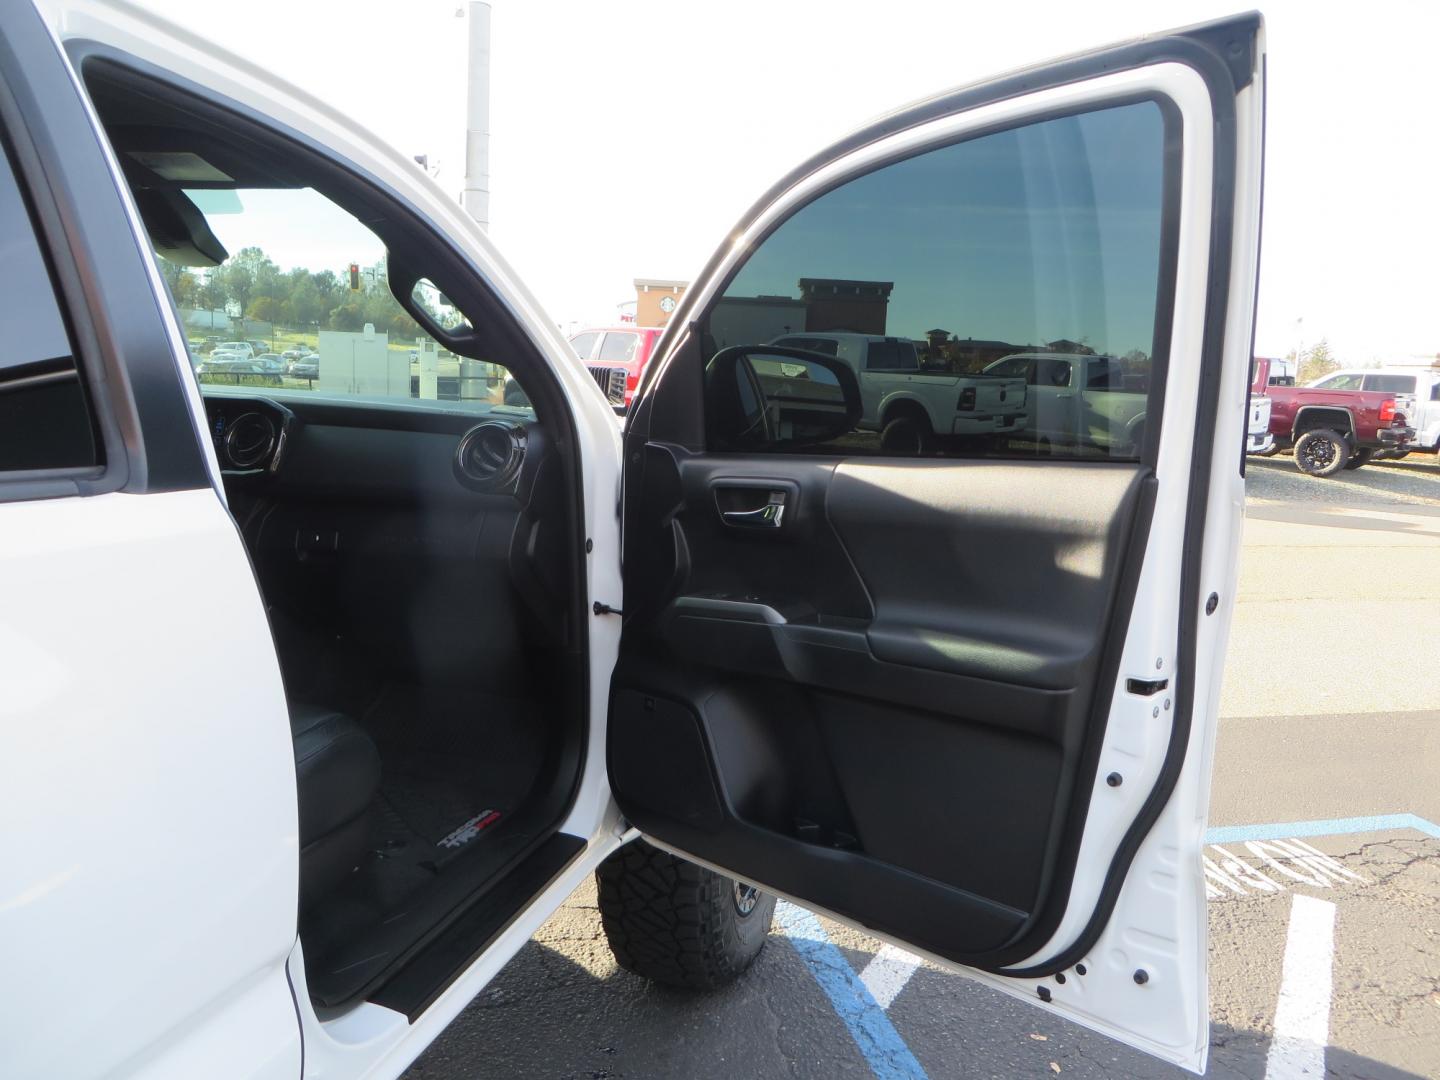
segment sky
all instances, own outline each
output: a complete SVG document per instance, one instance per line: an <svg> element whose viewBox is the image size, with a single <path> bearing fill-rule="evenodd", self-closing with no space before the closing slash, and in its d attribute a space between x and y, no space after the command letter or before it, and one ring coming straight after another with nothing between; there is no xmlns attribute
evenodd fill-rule
<svg viewBox="0 0 1440 1080"><path fill-rule="evenodd" d="M750 204L790 167L874 116L914 99L1052 57L1235 12L1239 5L1198 0L1124 0L983 5L916 0L855 3L848 0L731 0L727 3L539 0L493 0L491 69L491 236L560 326L610 323L634 293L634 277L692 279ZM1256 349L1274 356L1326 339L1342 361L1358 363L1440 353L1440 90L1432 53L1440 32L1440 5L1423 0L1375 0L1363 6L1307 0L1266 3L1269 81L1265 220ZM406 154L427 154L441 184L458 194L463 185L466 24L461 0L141 0L141 4L198 31L342 108Z"/></svg>

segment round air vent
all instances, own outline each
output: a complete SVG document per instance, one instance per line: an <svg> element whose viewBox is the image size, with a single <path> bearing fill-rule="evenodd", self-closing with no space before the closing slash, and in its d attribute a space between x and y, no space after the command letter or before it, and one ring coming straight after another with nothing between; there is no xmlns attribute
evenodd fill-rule
<svg viewBox="0 0 1440 1080"><path fill-rule="evenodd" d="M476 490L492 491L506 486L518 475L525 453L525 432L523 428L496 421L486 421L471 429L459 440L454 463L456 474L461 483Z"/></svg>
<svg viewBox="0 0 1440 1080"><path fill-rule="evenodd" d="M275 446L276 430L273 422L260 412L243 413L229 425L224 437L224 450L229 466L238 469L247 469L259 466L268 458Z"/></svg>

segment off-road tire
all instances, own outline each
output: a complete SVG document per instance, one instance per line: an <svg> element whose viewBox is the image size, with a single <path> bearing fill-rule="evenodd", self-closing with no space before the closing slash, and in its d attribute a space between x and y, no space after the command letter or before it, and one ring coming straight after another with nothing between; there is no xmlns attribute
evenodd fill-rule
<svg viewBox="0 0 1440 1080"><path fill-rule="evenodd" d="M667 986L698 991L716 990L732 982L751 966L765 944L775 906L775 897L737 884L734 880L678 858L641 841L632 842L603 862L595 873L602 924L610 947L621 968Z"/></svg>
<svg viewBox="0 0 1440 1080"><path fill-rule="evenodd" d="M1294 447L1294 455L1297 468L1304 473L1318 477L1327 477L1335 475L1344 468L1350 456L1350 446L1341 434L1331 429L1316 429L1305 433L1296 440Z"/></svg>
<svg viewBox="0 0 1440 1080"><path fill-rule="evenodd" d="M1280 453L1282 448L1278 442L1272 442L1271 446L1266 450L1254 452L1251 456L1266 458L1272 457Z"/></svg>
<svg viewBox="0 0 1440 1080"><path fill-rule="evenodd" d="M893 417L882 428L880 441L882 450L895 453L921 455L930 453L934 446L934 433L927 418L907 411Z"/></svg>
<svg viewBox="0 0 1440 1080"><path fill-rule="evenodd" d="M1375 456L1375 450L1371 447L1360 447L1355 450L1343 467L1346 470L1355 470L1369 463Z"/></svg>

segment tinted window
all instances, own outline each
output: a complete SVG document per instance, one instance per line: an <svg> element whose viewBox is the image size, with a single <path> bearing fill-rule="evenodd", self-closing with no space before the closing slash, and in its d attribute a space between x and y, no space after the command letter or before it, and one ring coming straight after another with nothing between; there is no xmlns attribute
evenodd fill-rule
<svg viewBox="0 0 1440 1080"><path fill-rule="evenodd" d="M1091 362L1086 378L1086 388L1092 390L1123 390L1124 379L1118 363L1108 358L1101 358Z"/></svg>
<svg viewBox="0 0 1440 1080"><path fill-rule="evenodd" d="M26 207L7 159L0 153L0 263L5 269L0 293L0 471L94 466L99 461L91 420L66 327L47 266Z"/></svg>
<svg viewBox="0 0 1440 1080"><path fill-rule="evenodd" d="M1013 357L1008 359L996 362L985 369L986 374L1008 377L1019 377L1024 378L1028 377L1030 370L1030 360L1025 357Z"/></svg>
<svg viewBox="0 0 1440 1080"><path fill-rule="evenodd" d="M814 338L790 337L777 340L775 343L789 347L821 353L833 357L838 356L838 342L832 338Z"/></svg>
<svg viewBox="0 0 1440 1080"><path fill-rule="evenodd" d="M843 453L925 453L1085 457L1134 459L1141 445L1156 332L1164 211L1165 120L1158 104L1143 102L1035 123L940 148L874 170L821 195L786 219L757 247L703 317L709 355L731 346L839 338L838 358L854 369L864 406L858 428L828 445ZM1081 362L1094 364L1093 400L1057 398ZM1030 362L1017 355L1055 360L1037 367L1034 387L1020 395L998 378L1023 376ZM882 391L886 370L908 372L906 395ZM1007 357L1012 361L1002 372L988 369Z"/></svg>
<svg viewBox="0 0 1440 1080"><path fill-rule="evenodd" d="M1390 393L1414 395L1416 390L1416 377L1412 375L1378 374L1364 376L1364 389Z"/></svg>
<svg viewBox="0 0 1440 1080"><path fill-rule="evenodd" d="M633 359L639 342L639 335L631 333L606 333L597 361L605 363L626 363Z"/></svg>
<svg viewBox="0 0 1440 1080"><path fill-rule="evenodd" d="M588 359L593 348L596 338L600 335L593 333L583 333L570 339L570 343L576 354L582 360Z"/></svg>
<svg viewBox="0 0 1440 1080"><path fill-rule="evenodd" d="M885 341L873 341L868 344L866 355L866 369L887 371L906 370L915 370L918 366L918 358L914 346L909 342Z"/></svg>

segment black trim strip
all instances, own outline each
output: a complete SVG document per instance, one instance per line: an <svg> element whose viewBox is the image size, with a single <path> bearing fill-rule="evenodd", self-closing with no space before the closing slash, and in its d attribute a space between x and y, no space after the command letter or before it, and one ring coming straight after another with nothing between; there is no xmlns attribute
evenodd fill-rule
<svg viewBox="0 0 1440 1080"><path fill-rule="evenodd" d="M585 850L586 842L569 834L554 833L521 864L508 872L500 882L366 999L372 1003L404 1013L413 1024L530 906L531 902Z"/></svg>
<svg viewBox="0 0 1440 1080"><path fill-rule="evenodd" d="M210 481L162 305L151 285L150 251L137 238L82 95L40 14L30 5L5 5L0 18L0 67L6 86L0 94L0 111L14 154L17 177L29 192L40 237L45 244L105 452L106 470L96 479L80 483L57 480L50 495L87 494L119 489L135 493L208 488ZM0 484L0 499L12 494Z"/></svg>

